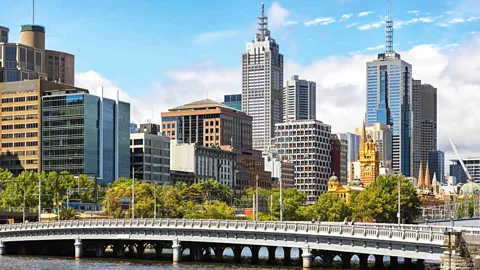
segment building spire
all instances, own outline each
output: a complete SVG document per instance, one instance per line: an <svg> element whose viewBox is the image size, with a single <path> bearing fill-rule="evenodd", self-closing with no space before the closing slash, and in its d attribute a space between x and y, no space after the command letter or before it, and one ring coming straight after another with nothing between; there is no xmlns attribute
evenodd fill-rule
<svg viewBox="0 0 480 270"><path fill-rule="evenodd" d="M388 54L390 54L394 52L393 47L393 26L391 4L391 0L388 0L388 15L386 23L386 51L384 51Z"/></svg>
<svg viewBox="0 0 480 270"><path fill-rule="evenodd" d="M32 25L36 24L35 23L34 21L35 17L34 18L35 12L35 0L32 0Z"/></svg>
<svg viewBox="0 0 480 270"><path fill-rule="evenodd" d="M268 29L268 17L265 15L264 4L262 1L262 12L260 17L258 17L258 31L256 35L256 41L265 41L265 38L270 36L270 32Z"/></svg>
<svg viewBox="0 0 480 270"><path fill-rule="evenodd" d="M429 168L428 163L427 163L425 175L425 188L430 189L431 183L430 185L430 181Z"/></svg>
<svg viewBox="0 0 480 270"><path fill-rule="evenodd" d="M363 151L365 151L365 143L367 142L366 135L365 125L365 121L363 121L362 127L362 131L360 141L360 148L359 153Z"/></svg>
<svg viewBox="0 0 480 270"><path fill-rule="evenodd" d="M423 164L422 166L422 162L421 160L419 171L418 179L417 184L421 191L423 189L424 185L423 168L422 170Z"/></svg>

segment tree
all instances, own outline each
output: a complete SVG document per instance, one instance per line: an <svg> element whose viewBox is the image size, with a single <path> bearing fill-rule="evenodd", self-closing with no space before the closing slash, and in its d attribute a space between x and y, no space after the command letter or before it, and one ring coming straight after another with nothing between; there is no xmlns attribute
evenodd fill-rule
<svg viewBox="0 0 480 270"><path fill-rule="evenodd" d="M335 222L333 221L339 222L343 221L345 217L349 217L351 213L351 209L350 208L345 201L343 201L340 197L335 194L327 193L323 193L315 204L311 205L311 213L316 219L320 218L321 221L330 221Z"/></svg>
<svg viewBox="0 0 480 270"><path fill-rule="evenodd" d="M234 209L230 207L224 202L215 201L215 202L206 201L202 204L193 204L193 202L187 203L187 209L185 214L185 218L206 219L235 219L235 213Z"/></svg>
<svg viewBox="0 0 480 270"><path fill-rule="evenodd" d="M63 220L72 220L79 219L80 215L77 210L76 210L72 207L62 207L60 211L60 219ZM58 213L57 214L58 216Z"/></svg>
<svg viewBox="0 0 480 270"><path fill-rule="evenodd" d="M210 179L205 181L201 181L200 183L196 183L184 189L185 195L189 201L192 201L196 203L202 203L206 201L223 201L225 202L230 201L233 193L233 189L225 185L221 184L217 181L213 179Z"/></svg>
<svg viewBox="0 0 480 270"><path fill-rule="evenodd" d="M398 180L397 176L379 176L375 182L369 185L361 192L356 196L351 198L351 204L353 217L362 219L366 221L375 221L381 223L385 222L389 223L393 223L397 222L397 209L398 191L397 186ZM411 223L414 219L420 215L421 202L418 196L415 188L403 175L401 178L401 216L407 223Z"/></svg>

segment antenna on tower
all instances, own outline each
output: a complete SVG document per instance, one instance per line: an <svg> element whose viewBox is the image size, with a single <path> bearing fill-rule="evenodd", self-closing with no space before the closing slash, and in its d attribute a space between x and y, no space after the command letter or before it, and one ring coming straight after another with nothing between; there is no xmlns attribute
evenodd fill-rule
<svg viewBox="0 0 480 270"><path fill-rule="evenodd" d="M36 24L34 22L35 7L35 0L32 0L32 25Z"/></svg>
<svg viewBox="0 0 480 270"><path fill-rule="evenodd" d="M391 7L391 0L388 0L388 17L386 23L386 52L387 54L391 54L394 52L393 49L393 24L391 12L392 12Z"/></svg>
<svg viewBox="0 0 480 270"><path fill-rule="evenodd" d="M256 35L256 40L259 41L265 41L265 37L269 37L270 36L270 32L268 29L268 17L265 15L264 4L262 1L262 12L260 17L258 17L258 31Z"/></svg>

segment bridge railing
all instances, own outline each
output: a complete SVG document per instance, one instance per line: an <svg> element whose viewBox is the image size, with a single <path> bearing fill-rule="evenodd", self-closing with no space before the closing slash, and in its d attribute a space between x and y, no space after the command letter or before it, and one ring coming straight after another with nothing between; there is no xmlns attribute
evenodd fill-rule
<svg viewBox="0 0 480 270"><path fill-rule="evenodd" d="M24 223L0 226L0 236L9 232L33 230L50 230L74 228L151 228L174 229L185 229L218 231L247 232L256 232L298 234L342 236L350 238L378 238L412 242L420 241L425 242L439 242L443 241L446 227L441 227L414 225L370 224L361 223L352 226L339 223L319 223L297 222L263 222L232 220L212 220L190 219L93 219L91 220L76 220L60 221L41 223Z"/></svg>

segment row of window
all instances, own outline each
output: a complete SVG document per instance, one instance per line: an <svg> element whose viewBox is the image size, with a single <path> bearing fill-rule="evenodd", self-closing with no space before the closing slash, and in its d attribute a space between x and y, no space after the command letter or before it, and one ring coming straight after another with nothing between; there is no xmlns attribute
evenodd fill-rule
<svg viewBox="0 0 480 270"><path fill-rule="evenodd" d="M2 112L10 112L17 111L34 110L38 110L38 105L28 105L26 106L5 107L2 107Z"/></svg>
<svg viewBox="0 0 480 270"><path fill-rule="evenodd" d="M37 151L35 150L29 150L27 151L11 151L1 152L2 156L27 156L36 155L37 153Z"/></svg>
<svg viewBox="0 0 480 270"><path fill-rule="evenodd" d="M2 103L22 102L29 101L36 101L38 100L38 96L25 96L23 97L6 98L2 98Z"/></svg>
<svg viewBox="0 0 480 270"><path fill-rule="evenodd" d="M2 121L11 121L15 120L15 121L19 120L23 120L27 119L29 120L34 119L38 119L38 115L36 114L29 114L27 115L16 115L2 116Z"/></svg>
<svg viewBox="0 0 480 270"><path fill-rule="evenodd" d="M28 123L26 124L5 125L2 125L2 130L20 129L28 128L26 129L33 128L38 128L38 123Z"/></svg>
<svg viewBox="0 0 480 270"><path fill-rule="evenodd" d="M38 141L30 141L28 142L13 142L15 143L10 142L6 143L2 143L2 148L19 147L25 147L38 146Z"/></svg>
<svg viewBox="0 0 480 270"><path fill-rule="evenodd" d="M1 164L2 166L17 165L23 165L38 164L38 159L32 159L28 160L2 160Z"/></svg>
<svg viewBox="0 0 480 270"><path fill-rule="evenodd" d="M38 132L29 132L25 133L13 133L7 134L3 133L2 135L2 139L22 138L24 138L38 137Z"/></svg>

